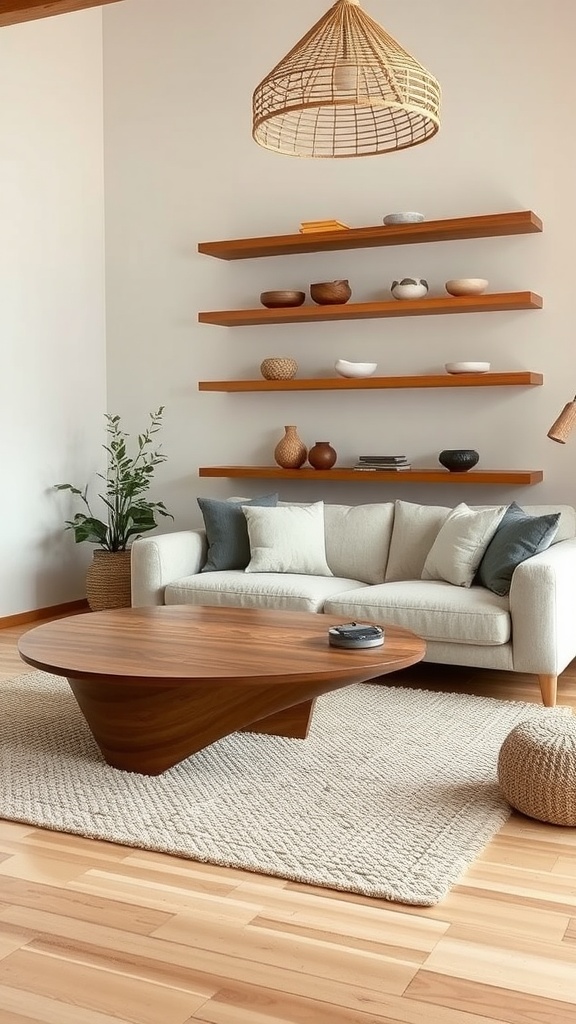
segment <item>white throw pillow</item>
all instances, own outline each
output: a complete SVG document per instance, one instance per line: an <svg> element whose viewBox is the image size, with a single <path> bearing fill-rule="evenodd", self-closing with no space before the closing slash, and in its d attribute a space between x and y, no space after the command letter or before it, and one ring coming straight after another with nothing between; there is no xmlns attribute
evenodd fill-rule
<svg viewBox="0 0 576 1024"><path fill-rule="evenodd" d="M442 525L451 511L451 507L423 505L400 500L396 500L395 505L393 530L385 578L385 582L394 582L421 579L425 561Z"/></svg>
<svg viewBox="0 0 576 1024"><path fill-rule="evenodd" d="M444 580L457 586L470 587L484 553L507 509L507 505L476 510L469 508L465 503L461 503L449 513L436 538L427 556L422 572L422 579Z"/></svg>
<svg viewBox="0 0 576 1024"><path fill-rule="evenodd" d="M244 572L298 573L310 575L333 576L326 560L324 521L324 503L321 501L307 506L295 505L271 507L242 506L247 522L251 559ZM276 515L258 514L272 512Z"/></svg>
<svg viewBox="0 0 576 1024"><path fill-rule="evenodd" d="M354 506L325 504L324 510L327 563L336 577L361 581L370 584L380 584L384 582L384 574L387 561L393 524L394 506L392 501Z"/></svg>

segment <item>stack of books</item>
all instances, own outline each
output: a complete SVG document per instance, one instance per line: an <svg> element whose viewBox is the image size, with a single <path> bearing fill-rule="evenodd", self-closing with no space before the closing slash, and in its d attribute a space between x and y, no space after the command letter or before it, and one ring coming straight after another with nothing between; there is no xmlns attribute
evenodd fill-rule
<svg viewBox="0 0 576 1024"><path fill-rule="evenodd" d="M405 455L361 455L353 468L360 471L399 471L411 469L411 465Z"/></svg>
<svg viewBox="0 0 576 1024"><path fill-rule="evenodd" d="M317 232L323 232L339 230L348 230L349 226L337 220L321 220L317 221L302 222L300 226L300 233Z"/></svg>

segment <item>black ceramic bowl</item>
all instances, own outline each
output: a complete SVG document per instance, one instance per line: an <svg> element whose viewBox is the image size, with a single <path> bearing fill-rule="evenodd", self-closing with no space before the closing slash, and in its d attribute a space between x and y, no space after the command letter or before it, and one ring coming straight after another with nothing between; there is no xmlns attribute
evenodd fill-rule
<svg viewBox="0 0 576 1024"><path fill-rule="evenodd" d="M475 466L479 460L479 455L477 451L473 450L462 449L460 450L443 450L439 455L438 459L441 464L451 472L466 472Z"/></svg>

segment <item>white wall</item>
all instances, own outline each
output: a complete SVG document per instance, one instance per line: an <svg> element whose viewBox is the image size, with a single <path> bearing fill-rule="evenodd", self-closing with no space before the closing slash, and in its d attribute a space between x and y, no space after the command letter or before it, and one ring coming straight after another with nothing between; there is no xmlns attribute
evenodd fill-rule
<svg viewBox="0 0 576 1024"><path fill-rule="evenodd" d="M75 549L71 534L63 531L64 520L72 510L68 498L53 491L54 482L71 481L82 486L98 465L105 404L105 354L104 329L102 112L102 11L96 10L0 29L0 334L2 349L0 388L2 524L0 530L0 617L84 596L84 567L91 554L86 544Z"/></svg>
<svg viewBox="0 0 576 1024"><path fill-rule="evenodd" d="M438 77L443 87L443 126L436 138L413 150L376 157L336 161L299 160L266 152L251 140L251 93L258 82L327 8L328 0L294 0L288 6L263 0L222 0L208 5L182 0L127 0L104 10L105 154L106 182L109 406L130 418L136 430L155 405L166 404L165 448L170 460L158 473L155 490L177 515L173 529L201 521L194 498L199 494L255 494L271 488L268 481L198 480L198 465L273 464L272 451L286 423L295 423L304 441L331 440L344 464L366 450L406 451L417 465L434 465L441 448L476 447L482 456L479 468L543 468L544 483L528 488L397 485L283 483L283 498L362 501L402 498L433 503L576 501L576 438L572 450L547 440L545 431L575 389L573 266L575 136L570 127L576 7L559 0L544 6L536 0L485 0L480 7L454 0L397 4L366 0L365 9ZM263 288L306 287L313 281L349 277L356 301L387 297L390 281L399 276L424 276L439 294L446 279L463 276L488 277L492 290L533 290L544 295L545 310L232 329L197 324L197 311L256 306ZM530 208L543 218L546 231L541 235L254 260L227 263L196 254L198 241L295 231L302 220L336 216L351 225L378 224L385 212L416 208L429 219ZM303 375L330 375L336 357L377 360L379 374L441 371L446 360L490 359L494 370L531 369L545 374L544 388L444 391L391 391L362 394L199 394L197 380L259 376L259 362L267 355L294 355Z"/></svg>

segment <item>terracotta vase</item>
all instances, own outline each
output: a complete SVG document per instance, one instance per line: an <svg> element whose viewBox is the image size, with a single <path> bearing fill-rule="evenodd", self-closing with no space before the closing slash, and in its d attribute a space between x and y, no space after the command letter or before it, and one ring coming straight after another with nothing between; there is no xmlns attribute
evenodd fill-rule
<svg viewBox="0 0 576 1024"><path fill-rule="evenodd" d="M275 447L274 452L274 458L277 464L283 468L300 468L306 460L307 454L307 448L301 440L298 435L296 426L288 424L285 428L285 434Z"/></svg>
<svg viewBox="0 0 576 1024"><path fill-rule="evenodd" d="M328 470L332 468L336 462L337 458L337 453L328 441L316 441L314 445L310 450L308 454L308 461L313 468L319 470Z"/></svg>
<svg viewBox="0 0 576 1024"><path fill-rule="evenodd" d="M95 549L93 556L93 560L88 568L86 576L86 594L89 606L92 611L97 611L131 606L131 550L112 552L101 549Z"/></svg>

